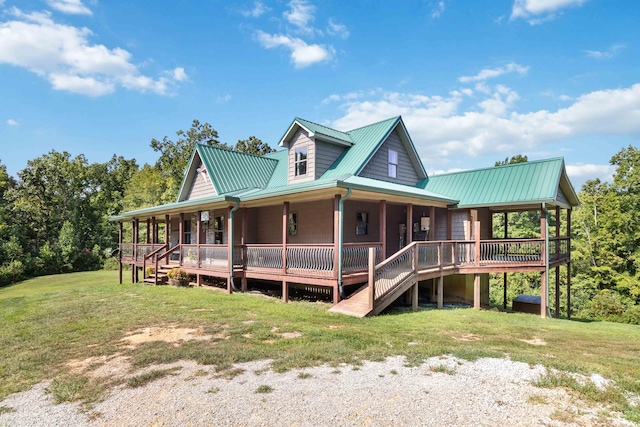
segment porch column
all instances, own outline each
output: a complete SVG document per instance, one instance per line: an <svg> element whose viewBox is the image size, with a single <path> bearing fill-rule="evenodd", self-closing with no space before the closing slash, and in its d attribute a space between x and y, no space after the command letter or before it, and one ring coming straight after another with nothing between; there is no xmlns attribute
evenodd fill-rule
<svg viewBox="0 0 640 427"><path fill-rule="evenodd" d="M227 271L229 274L227 281L227 291L230 295L233 291L233 272L234 274L233 266L234 262L232 254L233 254L233 247L234 243L233 234L233 228L234 226L232 218L232 211L233 207L229 206L227 209L227 249L227 256L228 260Z"/></svg>
<svg viewBox="0 0 640 427"><path fill-rule="evenodd" d="M289 298L289 289L288 282L286 281L282 281L282 301L284 302L288 302Z"/></svg>
<svg viewBox="0 0 640 427"><path fill-rule="evenodd" d="M412 288L412 310L417 312L418 308L418 301L419 297L418 292L418 281L416 281Z"/></svg>
<svg viewBox="0 0 640 427"><path fill-rule="evenodd" d="M503 307L506 311L507 307L507 272L503 272L503 283L504 287L503 292ZM506 210L504 213L504 240L508 239L508 213Z"/></svg>
<svg viewBox="0 0 640 427"><path fill-rule="evenodd" d="M430 218L430 222L429 235L428 240L433 241L435 240L435 225L436 211L434 206L430 206L430 212L429 216Z"/></svg>
<svg viewBox="0 0 640 427"><path fill-rule="evenodd" d="M504 214L504 239L508 239L508 212L505 211Z"/></svg>
<svg viewBox="0 0 640 427"><path fill-rule="evenodd" d="M338 280L339 260L339 252L341 249L339 246L340 217L339 212L339 204L341 197L340 193L334 196L333 217L333 276L334 280Z"/></svg>
<svg viewBox="0 0 640 427"><path fill-rule="evenodd" d="M165 220L164 239L164 243L168 245L170 244L169 238L169 229L170 219L169 215L165 215Z"/></svg>
<svg viewBox="0 0 640 427"><path fill-rule="evenodd" d="M481 307L480 275L480 274L476 273L475 275L474 273L474 309L480 309Z"/></svg>
<svg viewBox="0 0 640 427"><path fill-rule="evenodd" d="M151 225L149 217L146 221L146 236L145 240L146 244L150 244L151 243L150 239Z"/></svg>
<svg viewBox="0 0 640 427"><path fill-rule="evenodd" d="M283 206L282 223L282 272L285 276L287 271L286 260L287 262L286 255L286 250L288 235L288 228L289 206L289 202L284 202Z"/></svg>
<svg viewBox="0 0 640 427"><path fill-rule="evenodd" d="M197 214L196 235L196 255L197 267L200 268L200 252L201 238L202 226L201 215L202 211L198 211Z"/></svg>
<svg viewBox="0 0 640 427"><path fill-rule="evenodd" d="M183 240L184 220L184 213L180 213L179 220L179 237L178 244L181 245L183 244ZM179 247L179 266L182 266L182 249L183 248Z"/></svg>
<svg viewBox="0 0 640 427"><path fill-rule="evenodd" d="M132 283L137 283L137 255L138 233L138 220L134 218L132 224L132 232L133 254L133 259L134 261L132 267Z"/></svg>
<svg viewBox="0 0 640 427"><path fill-rule="evenodd" d="M476 267L480 265L480 222L478 216L478 211L474 209L470 210L470 214L471 220L473 227L473 235L475 242L475 254L474 258Z"/></svg>
<svg viewBox="0 0 640 427"><path fill-rule="evenodd" d="M547 300L548 274L548 249L545 244L543 244L542 257L542 262L546 269L542 272L541 279L541 317L546 319L548 301ZM547 221L545 209L541 209L540 214L540 230L541 238L546 241L547 239Z"/></svg>
<svg viewBox="0 0 640 427"><path fill-rule="evenodd" d="M379 232L380 236L379 240L380 240L382 244L381 251L381 259L383 260L387 258L386 251L387 234L386 230L387 222L387 205L386 200L380 200L379 205Z"/></svg>
<svg viewBox="0 0 640 427"><path fill-rule="evenodd" d="M446 239L448 240L452 240L452 211L448 209L447 210L447 235Z"/></svg>
<svg viewBox="0 0 640 427"><path fill-rule="evenodd" d="M118 239L119 245L118 244L119 249L118 252L119 270L119 284L123 284L123 275L122 258L122 254L123 232L123 223L119 221L119 228Z"/></svg>
<svg viewBox="0 0 640 427"><path fill-rule="evenodd" d="M568 245L568 251L567 274L567 319L571 319L571 217L572 209L567 209L567 223L566 227L567 233L567 237L569 238Z"/></svg>
<svg viewBox="0 0 640 427"><path fill-rule="evenodd" d="M151 242L152 244L156 244L158 243L157 234L158 229L157 228L157 224L155 216L154 215L151 219L152 227L152 238Z"/></svg>
<svg viewBox="0 0 640 427"><path fill-rule="evenodd" d="M412 243L413 235L413 205L411 204L407 204L406 207L406 242L405 246L407 246Z"/></svg>
<svg viewBox="0 0 640 427"><path fill-rule="evenodd" d="M247 289L247 280L245 276L245 270L247 263L247 252L246 248L247 240L248 218L248 208L243 208L242 211L241 237L242 253L242 266L243 272L241 280L241 291L246 293Z"/></svg>
<svg viewBox="0 0 640 427"><path fill-rule="evenodd" d="M560 259L560 241L559 239L561 235L560 231L561 219L561 211L559 206L556 206L555 211L555 235L556 239L555 248L555 259L558 263ZM557 319L560 315L560 268L559 263L555 269L555 316Z"/></svg>

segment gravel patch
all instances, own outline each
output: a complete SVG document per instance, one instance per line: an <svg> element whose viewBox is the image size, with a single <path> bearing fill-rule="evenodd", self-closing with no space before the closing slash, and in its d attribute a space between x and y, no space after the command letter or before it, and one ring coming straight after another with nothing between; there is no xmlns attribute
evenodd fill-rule
<svg viewBox="0 0 640 427"><path fill-rule="evenodd" d="M531 382L546 373L546 368L508 360L486 358L471 362L448 356L429 358L419 367L406 367L405 357L391 357L382 362L366 362L357 367L346 365L313 367L281 373L272 372L269 361L259 361L233 366L242 374L226 378L212 368L188 361L146 368L163 369L182 367L179 371L138 388L121 385L113 388L105 400L96 404L89 412L82 413L80 404L55 404L45 391L47 383L40 384L27 391L9 396L0 405L15 410L0 415L0 425L15 426L151 426L180 426L231 425L254 426L286 425L305 426L484 426L507 425L529 426L602 425L602 408L589 407L574 400L562 390L533 387ZM633 425L608 413L606 425Z"/></svg>

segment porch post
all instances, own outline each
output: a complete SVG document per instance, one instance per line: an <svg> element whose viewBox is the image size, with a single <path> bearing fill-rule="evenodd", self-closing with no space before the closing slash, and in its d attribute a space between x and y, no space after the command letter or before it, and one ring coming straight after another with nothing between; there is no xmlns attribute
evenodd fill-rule
<svg viewBox="0 0 640 427"><path fill-rule="evenodd" d="M474 273L474 309L480 309L481 305L480 279L480 274L476 273L475 275Z"/></svg>
<svg viewBox="0 0 640 427"><path fill-rule="evenodd" d="M284 280L282 282L282 301L286 303L289 299L289 289L288 282Z"/></svg>
<svg viewBox="0 0 640 427"><path fill-rule="evenodd" d="M508 239L508 212L505 211L504 214L504 239Z"/></svg>
<svg viewBox="0 0 640 427"><path fill-rule="evenodd" d="M132 243L133 251L132 255L133 263L131 266L131 275L132 273L131 279L132 283L136 283L136 271L137 267L136 266L137 256L136 233L136 221L135 217L132 221Z"/></svg>
<svg viewBox="0 0 640 427"><path fill-rule="evenodd" d="M119 284L123 284L123 276L122 255L123 231L123 224L120 220L119 225L119 231L118 238L119 246L118 244L119 249L118 251L119 271Z"/></svg>
<svg viewBox="0 0 640 427"><path fill-rule="evenodd" d="M435 240L435 225L436 213L435 206L431 206L430 209L430 215L429 213L430 219L430 224L429 235L428 240L433 241Z"/></svg>
<svg viewBox="0 0 640 427"><path fill-rule="evenodd" d="M147 218L146 223L146 235L145 242L146 244L150 244L151 243L150 238L151 227L150 220L151 219Z"/></svg>
<svg viewBox="0 0 640 427"><path fill-rule="evenodd" d="M542 262L546 269L542 272L541 281L541 318L546 318L547 310L547 303L548 269L548 248L543 243L542 258ZM546 213L543 207L540 212L540 230L541 238L547 241L547 220Z"/></svg>
<svg viewBox="0 0 640 427"><path fill-rule="evenodd" d="M569 238L568 245L568 251L567 274L567 319L571 319L571 257L571 217L572 209L567 209L567 223L566 227L567 233L567 237Z"/></svg>
<svg viewBox="0 0 640 427"><path fill-rule="evenodd" d="M158 243L157 240L157 225L155 216L151 217L152 235L151 243L154 244Z"/></svg>
<svg viewBox="0 0 640 427"><path fill-rule="evenodd" d="M247 280L245 276L245 271L247 263L247 252L246 248L247 240L248 216L248 208L243 208L242 211L241 237L242 253L242 268L243 272L241 280L241 291L246 293L247 289Z"/></svg>
<svg viewBox="0 0 640 427"><path fill-rule="evenodd" d="M227 291L230 295L233 291L233 283L232 285L234 271L233 266L234 261L233 258L233 247L234 243L233 234L234 236L233 229L234 226L232 218L232 211L233 207L229 206L227 209L227 247L227 256L228 260L227 270L229 274L227 281Z"/></svg>
<svg viewBox="0 0 640 427"><path fill-rule="evenodd" d="M283 206L282 223L282 273L286 276L287 268L286 263L287 259L286 254L286 250L288 235L288 228L289 206L289 202L284 202Z"/></svg>
<svg viewBox="0 0 640 427"><path fill-rule="evenodd" d="M201 235L202 228L201 219L201 212L203 211L198 211L197 214L196 236L196 255L197 267L200 268L200 255Z"/></svg>
<svg viewBox="0 0 640 427"><path fill-rule="evenodd" d="M380 220L379 228L380 240L382 244L381 251L381 259L383 260L387 258L386 251L387 234L386 230L387 220L387 207L386 200L380 200L379 205L379 222Z"/></svg>
<svg viewBox="0 0 640 427"><path fill-rule="evenodd" d="M555 317L558 318L560 314L560 267L558 264L555 269Z"/></svg>
<svg viewBox="0 0 640 427"><path fill-rule="evenodd" d="M184 213L180 213L179 222L180 220L179 227L179 245L183 245L183 240L184 220ZM179 251L179 266L182 266L182 249L180 246Z"/></svg>
<svg viewBox="0 0 640 427"><path fill-rule="evenodd" d="M340 193L334 196L333 217L333 276L334 280L339 280L338 274L339 252L341 249L339 246L339 235L340 225L339 204L341 197Z"/></svg>
<svg viewBox="0 0 640 427"><path fill-rule="evenodd" d="M452 240L452 211L448 209L447 210L447 235L446 239L448 240Z"/></svg>
<svg viewBox="0 0 640 427"><path fill-rule="evenodd" d="M405 246L407 246L412 243L413 239L413 204L410 203L406 205L406 242Z"/></svg>
<svg viewBox="0 0 640 427"><path fill-rule="evenodd" d="M169 237L169 229L170 219L169 215L165 215L165 220L164 239L164 243L168 245L170 244ZM169 246L166 247L169 248Z"/></svg>
<svg viewBox="0 0 640 427"><path fill-rule="evenodd" d="M480 222L478 218L478 211L474 209L470 211L471 220L473 225L473 231L475 243L475 265L478 266L480 265Z"/></svg>

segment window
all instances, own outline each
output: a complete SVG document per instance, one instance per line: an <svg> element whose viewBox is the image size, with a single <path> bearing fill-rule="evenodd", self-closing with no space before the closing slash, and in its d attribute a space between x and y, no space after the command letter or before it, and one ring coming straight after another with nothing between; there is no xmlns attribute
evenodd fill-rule
<svg viewBox="0 0 640 427"><path fill-rule="evenodd" d="M186 220L184 221L183 234L183 244L187 245L191 244L191 220Z"/></svg>
<svg viewBox="0 0 640 427"><path fill-rule="evenodd" d="M215 217L214 218L214 243L217 244L222 244L223 242L224 226L224 217L222 216L217 216Z"/></svg>
<svg viewBox="0 0 640 427"><path fill-rule="evenodd" d="M293 213L289 213L288 224L288 233L291 237L297 235L297 212L291 212Z"/></svg>
<svg viewBox="0 0 640 427"><path fill-rule="evenodd" d="M307 147L302 147L295 150L295 176L301 176L307 174Z"/></svg>
<svg viewBox="0 0 640 427"><path fill-rule="evenodd" d="M368 214L365 212L358 212L356 218L356 235L364 235L368 234Z"/></svg>
<svg viewBox="0 0 640 427"><path fill-rule="evenodd" d="M392 178L396 178L397 176L398 156L398 152L390 149L388 151L388 176Z"/></svg>

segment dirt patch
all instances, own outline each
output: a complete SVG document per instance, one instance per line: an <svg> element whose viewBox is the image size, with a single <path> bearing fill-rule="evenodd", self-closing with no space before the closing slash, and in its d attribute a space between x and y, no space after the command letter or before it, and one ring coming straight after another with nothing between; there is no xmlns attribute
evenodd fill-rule
<svg viewBox="0 0 640 427"><path fill-rule="evenodd" d="M533 339L528 340L524 339L519 339L519 341L524 342L531 345L539 346L543 346L547 345L547 342L538 338L535 338Z"/></svg>
<svg viewBox="0 0 640 427"><path fill-rule="evenodd" d="M247 325L252 324L256 322L255 320L247 320L245 321L244 321L241 323Z"/></svg>
<svg viewBox="0 0 640 427"><path fill-rule="evenodd" d="M130 368L130 357L123 356L116 352L115 354L107 356L102 356L90 357L81 360L79 359L70 360L67 365L72 373L85 374L95 378L118 377L123 377Z"/></svg>
<svg viewBox="0 0 640 427"><path fill-rule="evenodd" d="M138 345L143 343L157 341L162 341L170 343L179 343L180 341L201 340L209 340L215 337L211 335L203 335L203 328L179 328L174 325L170 325L163 327L149 327L134 331L129 335L121 339L120 341L128 344L127 348L134 348Z"/></svg>
<svg viewBox="0 0 640 427"><path fill-rule="evenodd" d="M303 333L295 331L296 332L288 332L282 333L280 334L282 338L291 339L298 338L303 336Z"/></svg>
<svg viewBox="0 0 640 427"><path fill-rule="evenodd" d="M457 336L452 336L453 339L459 341L463 341L468 342L481 340L482 338L481 336L474 334L463 334L465 335Z"/></svg>

